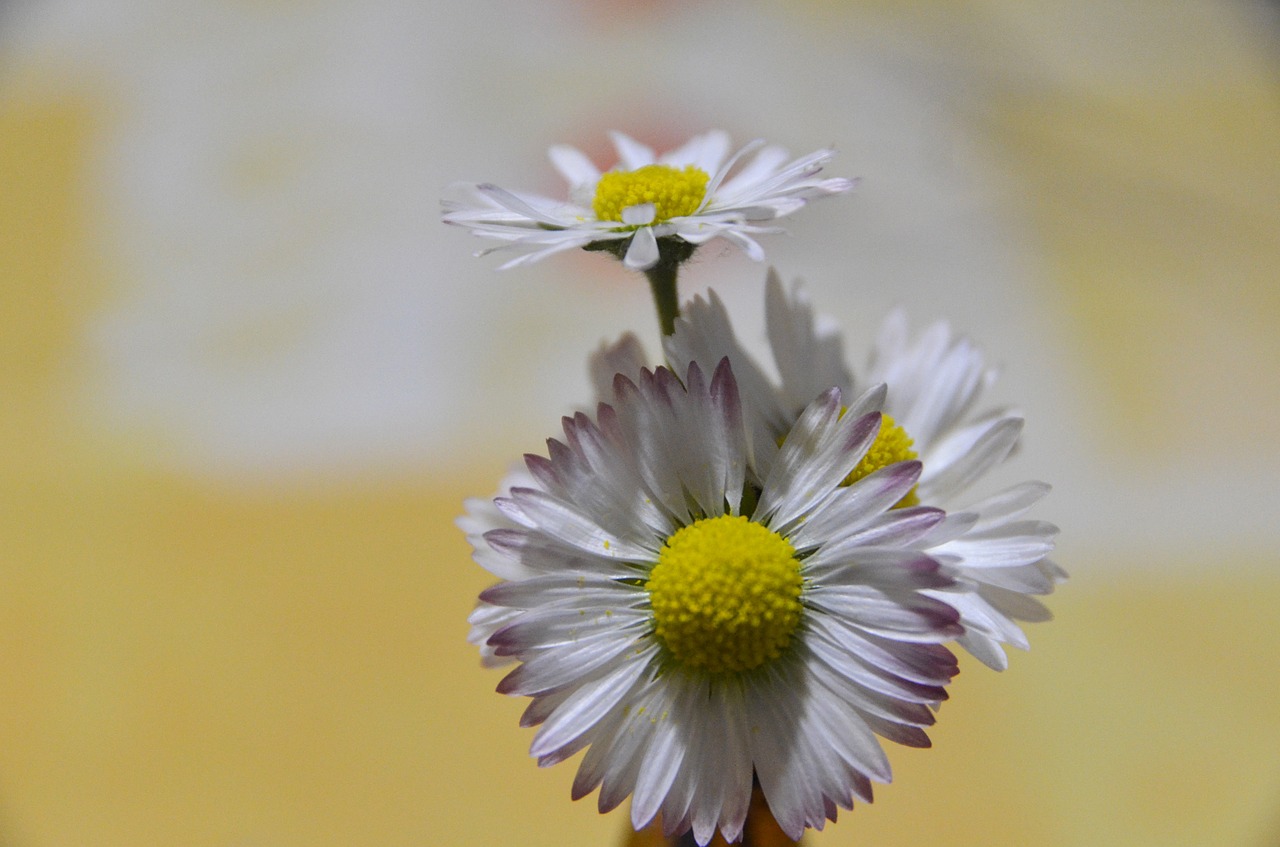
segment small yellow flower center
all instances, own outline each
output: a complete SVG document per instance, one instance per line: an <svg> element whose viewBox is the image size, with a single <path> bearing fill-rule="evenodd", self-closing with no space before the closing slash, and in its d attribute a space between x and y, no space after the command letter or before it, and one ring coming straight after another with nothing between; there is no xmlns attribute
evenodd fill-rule
<svg viewBox="0 0 1280 847"><path fill-rule="evenodd" d="M880 469L897 462L917 459L918 455L912 448L914 442L902 427L898 425L890 415L882 414L881 427L875 440L859 463L842 482L843 485L850 485ZM914 486L893 508L899 508L918 505L919 499Z"/></svg>
<svg viewBox="0 0 1280 847"><path fill-rule="evenodd" d="M748 671L778 657L788 644L800 621L802 577L794 549L786 539L744 516L725 516L703 519L680 529L667 540L647 582L658 639L681 665L716 673Z"/></svg>
<svg viewBox="0 0 1280 847"><path fill-rule="evenodd" d="M709 180L707 173L693 166L678 169L667 165L654 164L631 171L614 171L603 174L598 183L592 207L598 220L622 222L623 209L651 202L655 207L654 223L676 217L690 215L697 211L703 200Z"/></svg>

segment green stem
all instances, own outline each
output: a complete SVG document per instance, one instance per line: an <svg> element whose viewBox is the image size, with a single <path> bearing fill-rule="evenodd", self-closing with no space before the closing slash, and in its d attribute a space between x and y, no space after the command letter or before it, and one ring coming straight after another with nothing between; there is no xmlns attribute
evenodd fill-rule
<svg viewBox="0 0 1280 847"><path fill-rule="evenodd" d="M680 313L677 280L678 270L681 264L692 256L697 246L676 237L666 237L658 239L660 255L658 263L645 271L650 284L662 334L668 336L674 334L674 324Z"/></svg>
<svg viewBox="0 0 1280 847"><path fill-rule="evenodd" d="M674 334L675 321L679 316L679 300L677 284L677 277L680 264L692 256L698 246L673 236L658 238L659 261L644 272L649 281L662 333L665 337ZM631 239L611 239L587 244L583 249L593 252L608 252L622 261L630 244Z"/></svg>
<svg viewBox="0 0 1280 847"><path fill-rule="evenodd" d="M677 287L678 263L661 261L644 272L649 281L662 334L668 336L674 334L674 323L679 314L679 303Z"/></svg>

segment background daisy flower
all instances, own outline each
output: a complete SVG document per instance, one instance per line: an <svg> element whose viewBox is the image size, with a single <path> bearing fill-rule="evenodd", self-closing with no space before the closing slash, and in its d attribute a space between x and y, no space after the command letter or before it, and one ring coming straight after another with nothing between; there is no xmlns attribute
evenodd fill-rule
<svg viewBox="0 0 1280 847"><path fill-rule="evenodd" d="M559 200L513 191L488 183L454 185L454 197L445 200L443 221L469 229L474 235L506 242L476 255L510 247L525 251L500 267L505 268L534 262L552 254L576 248L608 250L619 256L627 267L644 272L664 259L678 263L707 241L724 237L759 262L765 256L754 235L779 231L776 227L761 225L800 209L811 199L848 190L853 184L847 179L818 177L834 151L826 149L792 160L785 149L755 140L731 155L728 134L715 130L696 136L677 149L656 158L654 151L618 131L611 134L620 161L614 169L602 173L582 151L567 145L553 146L549 152L552 163L569 184L569 199ZM755 154L731 176L733 169L750 154Z"/></svg>
<svg viewBox="0 0 1280 847"><path fill-rule="evenodd" d="M897 311L887 317L869 357L865 378L856 379L845 357L842 338L833 322L815 313L799 283L788 292L771 270L766 287L766 329L777 378L770 377L741 344L723 304L714 291L687 304L673 335L664 338L666 357L674 368L729 358L741 389L761 473L768 473L773 444L790 430L804 406L834 385L847 397L878 383L887 386L880 439L871 449L877 465L896 460L920 460L921 476L901 505L925 504L947 509L957 538L933 552L968 591L945 598L961 611L965 632L957 642L990 667L1003 670L1008 660L999 645L1030 646L1016 621L1045 621L1052 615L1033 595L1048 595L1067 574L1047 558L1057 530L1052 524L1024 518L1033 505L1050 490L1044 483L1027 481L978 502L966 502L965 492L1016 448L1024 420L1013 410L980 407L981 395L997 378L979 350L940 321L913 338L904 313ZM603 388L602 372L612 367L629 374L643 366L645 354L637 339L630 335L596 353L591 367L598 391Z"/></svg>
<svg viewBox="0 0 1280 847"><path fill-rule="evenodd" d="M882 389L848 402L837 388L825 392L804 408L761 477L753 462L739 388L727 359L708 381L694 362L683 383L666 368L616 378L612 404L564 419L564 440L548 440L548 456L526 456L530 484L512 486L490 506L472 500L464 525L477 550L477 561L505 580L484 592L471 623L495 658L519 662L497 687L502 693L532 697L521 723L539 728L530 750L542 766L560 762L588 747L572 787L575 799L599 788L599 808L607 812L632 794L632 822L638 830L659 815L668 834L691 830L701 845L718 829L730 842L740 835L756 779L781 829L794 839L872 794L872 783L890 780L890 768L876 735L912 746L929 746L925 731L958 666L942 643L961 635L958 612L931 594L954 584L930 552L950 536L943 511L927 507L892 509L919 479L920 462L892 462L850 485L841 484L877 440Z"/></svg>

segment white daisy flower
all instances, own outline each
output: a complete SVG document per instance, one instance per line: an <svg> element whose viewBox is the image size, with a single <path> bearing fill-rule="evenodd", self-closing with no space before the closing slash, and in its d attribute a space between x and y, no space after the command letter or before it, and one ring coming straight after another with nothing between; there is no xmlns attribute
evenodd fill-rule
<svg viewBox="0 0 1280 847"><path fill-rule="evenodd" d="M791 161L785 149L756 140L731 155L728 134L715 130L695 137L677 149L656 158L652 150L618 131L611 134L620 160L615 169L602 173L582 151L564 144L550 148L551 162L570 184L569 200L559 200L506 190L490 183L455 185L456 198L444 201L444 222L465 227L478 236L507 242L478 254L511 247L526 251L500 267L505 268L531 263L558 252L578 248L609 250L622 258L628 268L647 271L665 257L660 244L668 245L666 259L679 263L699 245L718 237L732 242L757 261L765 256L754 235L780 231L775 227L761 225L800 209L811 199L848 190L853 182L840 178L819 178L819 173L834 154L828 148ZM731 176L730 172L750 152L756 155Z"/></svg>
<svg viewBox="0 0 1280 847"><path fill-rule="evenodd" d="M924 504L948 509L952 525L968 524L961 536L933 552L968 592L947 592L945 599L961 611L965 633L957 642L990 667L1004 669L1008 660L999 644L1029 647L1016 621L1044 621L1051 613L1031 595L1049 595L1066 574L1046 558L1057 530L1049 523L1024 519L1025 514L1050 488L1041 482L1023 483L977 503L963 503L962 493L1014 450L1024 421L1010 410L980 407L980 396L997 378L979 350L940 321L913 339L900 310L887 317L872 351L865 380L856 380L843 354L843 342L832 321L815 315L799 283L788 293L772 271L766 287L766 331L779 379L770 378L740 344L727 312L715 291L689 302L672 335L664 339L667 359L675 369L728 357L743 395L761 471L767 473L771 444L784 437L811 399L834 386L850 397L867 385L886 384L885 423L869 453L872 467L898 460L919 460L923 466L919 480L900 505ZM592 367L598 392L602 390L601 370L609 368L634 374L646 359L638 341L630 335L596 353Z"/></svg>
<svg viewBox="0 0 1280 847"><path fill-rule="evenodd" d="M912 746L929 746L925 731L958 666L944 643L961 635L957 611L931 594L954 584L930 552L954 534L941 509L921 507L892 509L918 481L921 463L909 460L880 467L851 485L842 484L877 439L882 387L849 401L834 387L807 404L780 445L769 443L768 473L760 475L733 371L726 359L707 381L699 364L690 364L684 383L665 368L615 378L612 404L564 419L564 441L548 440L548 457L526 456L531 483L511 486L491 507L473 501L464 522L480 563L504 580L484 592L472 624L494 656L520 662L497 686L502 693L532 697L521 723L539 727L530 750L542 766L558 763L587 748L572 788L575 800L599 788L599 808L607 812L632 794L632 823L639 830L659 815L666 834L689 831L704 846L718 829L731 842L741 835L755 778L781 828L793 839L872 795L872 782L888 782L891 770L876 735Z"/></svg>

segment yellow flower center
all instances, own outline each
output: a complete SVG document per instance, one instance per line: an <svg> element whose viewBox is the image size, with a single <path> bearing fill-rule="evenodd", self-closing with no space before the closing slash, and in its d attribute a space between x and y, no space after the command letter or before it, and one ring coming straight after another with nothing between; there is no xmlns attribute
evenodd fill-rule
<svg viewBox="0 0 1280 847"><path fill-rule="evenodd" d="M656 628L656 637L680 664L714 673L749 671L781 655L800 622L802 577L794 549L785 538L744 517L727 515L699 520L677 531L666 542L647 582Z"/></svg>
<svg viewBox="0 0 1280 847"><path fill-rule="evenodd" d="M912 448L914 442L902 427L888 414L882 414L881 427L875 440L860 462L843 481L841 485L850 485L880 469L897 462L917 459L918 455ZM899 508L918 505L919 499L914 486L893 508Z"/></svg>
<svg viewBox="0 0 1280 847"><path fill-rule="evenodd" d="M598 183L592 207L598 220L623 222L623 210L633 206L650 203L655 207L654 224L675 217L690 215L697 211L703 200L709 180L707 173L693 166L678 169L667 165L653 164L630 171L616 171L603 174Z"/></svg>

